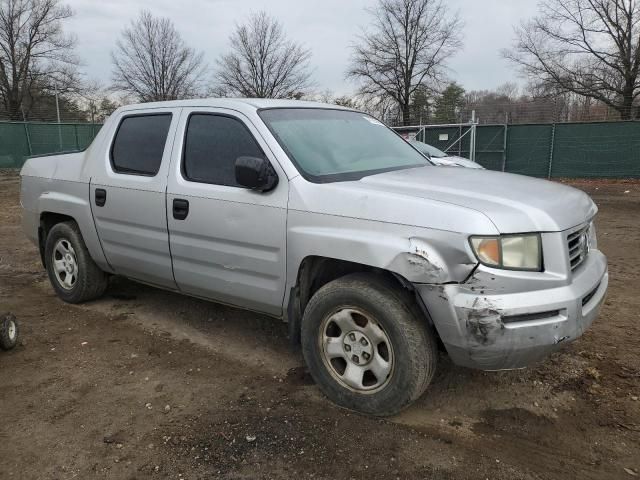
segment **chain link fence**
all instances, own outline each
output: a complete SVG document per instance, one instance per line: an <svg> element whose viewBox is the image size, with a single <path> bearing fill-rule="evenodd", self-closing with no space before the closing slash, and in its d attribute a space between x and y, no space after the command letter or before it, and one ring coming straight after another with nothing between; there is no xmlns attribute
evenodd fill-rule
<svg viewBox="0 0 640 480"><path fill-rule="evenodd" d="M507 124L514 125L591 122L617 122L623 119L617 110L594 100L561 95L533 98L511 98L504 96L497 96L491 92L482 92L478 95L471 91L469 94L453 102L438 100L412 105L406 119L395 104L388 105L380 115L386 124L394 127L418 125L464 123L469 121L474 115L478 124L483 125ZM640 105L633 111L633 119L640 119Z"/></svg>

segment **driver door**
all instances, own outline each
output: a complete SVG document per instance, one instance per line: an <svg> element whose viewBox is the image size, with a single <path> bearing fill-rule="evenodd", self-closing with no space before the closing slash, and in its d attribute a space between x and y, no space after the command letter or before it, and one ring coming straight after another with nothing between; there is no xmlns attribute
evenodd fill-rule
<svg viewBox="0 0 640 480"><path fill-rule="evenodd" d="M229 109L184 109L178 130L184 134L175 142L167 191L167 212L170 245L174 276L179 289L190 294L275 315L282 314L286 270L285 257L288 186L287 178L256 129L246 117ZM241 156L267 157L279 176L279 183L275 189L266 193L261 193L239 186L235 180L235 159Z"/></svg>

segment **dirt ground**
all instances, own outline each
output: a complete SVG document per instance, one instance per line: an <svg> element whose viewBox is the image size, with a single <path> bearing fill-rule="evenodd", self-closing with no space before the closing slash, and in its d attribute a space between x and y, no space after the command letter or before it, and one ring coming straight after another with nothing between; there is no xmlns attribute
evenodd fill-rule
<svg viewBox="0 0 640 480"><path fill-rule="evenodd" d="M54 296L35 249L25 238L20 228L19 183L16 173L5 173L0 178L0 310L12 311L21 322L22 344L12 352L0 353L0 479L172 478L177 479L399 479L632 479L640 473L640 184L620 182L582 182L578 186L588 191L601 208L597 223L600 245L609 258L611 281L608 298L600 318L586 335L536 367L516 372L485 373L454 367L443 354L435 381L415 405L397 417L381 420L340 410L324 398L305 372L301 356L289 348L284 325L262 316L177 295L115 277L104 299L78 307L64 304Z"/></svg>

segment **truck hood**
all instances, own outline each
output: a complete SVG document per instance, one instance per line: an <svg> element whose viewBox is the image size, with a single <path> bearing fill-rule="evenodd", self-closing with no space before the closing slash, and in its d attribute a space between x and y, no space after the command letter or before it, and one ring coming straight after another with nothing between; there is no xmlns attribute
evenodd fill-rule
<svg viewBox="0 0 640 480"><path fill-rule="evenodd" d="M487 216L500 233L549 232L562 231L583 223L597 213L597 207L587 194L577 189L554 182L518 175L486 170L455 168L436 168L428 166L384 173L367 177L350 184L370 191L370 193L387 193L421 198L463 207L477 211Z"/></svg>

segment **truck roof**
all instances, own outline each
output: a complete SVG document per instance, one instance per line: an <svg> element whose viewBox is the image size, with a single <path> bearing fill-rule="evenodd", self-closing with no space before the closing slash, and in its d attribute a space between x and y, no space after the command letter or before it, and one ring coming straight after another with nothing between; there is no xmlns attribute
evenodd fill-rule
<svg viewBox="0 0 640 480"><path fill-rule="evenodd" d="M352 110L347 108L336 105L317 102L297 100L274 99L254 98L204 98L200 99L180 100L171 101L155 102L128 105L120 108L119 111L133 111L141 109L157 108L204 107L209 107L228 108L242 111L251 110L256 110L266 108L330 108L335 109Z"/></svg>

